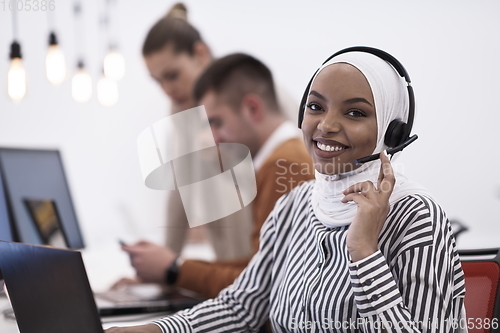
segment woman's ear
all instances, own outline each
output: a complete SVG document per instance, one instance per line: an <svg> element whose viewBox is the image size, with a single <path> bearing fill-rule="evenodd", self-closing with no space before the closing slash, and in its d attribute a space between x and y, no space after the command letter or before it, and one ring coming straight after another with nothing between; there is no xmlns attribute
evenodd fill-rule
<svg viewBox="0 0 500 333"><path fill-rule="evenodd" d="M206 66L210 63L212 58L211 53L207 45L201 41L196 41L193 46L193 55L200 65Z"/></svg>

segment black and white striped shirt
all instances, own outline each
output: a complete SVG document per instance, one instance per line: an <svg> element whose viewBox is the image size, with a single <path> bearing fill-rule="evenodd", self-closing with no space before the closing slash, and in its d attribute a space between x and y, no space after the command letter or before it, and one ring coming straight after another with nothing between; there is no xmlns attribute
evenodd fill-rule
<svg viewBox="0 0 500 333"><path fill-rule="evenodd" d="M458 321L464 316L463 307L465 283L450 224L441 208L429 198L418 195L410 195L393 204L379 237L379 250L365 259L352 263L346 247L346 237L349 226L330 229L321 224L314 215L310 201L314 180L295 189L280 199L261 230L260 250L233 284L222 291L217 298L206 301L192 308L155 322L165 332L247 332L255 331L270 317L274 332L380 332L382 325L389 332L452 332Z"/></svg>

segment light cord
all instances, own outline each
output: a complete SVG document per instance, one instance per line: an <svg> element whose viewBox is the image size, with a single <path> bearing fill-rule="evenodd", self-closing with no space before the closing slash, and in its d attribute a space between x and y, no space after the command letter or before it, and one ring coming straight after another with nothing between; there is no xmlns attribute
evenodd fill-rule
<svg viewBox="0 0 500 333"><path fill-rule="evenodd" d="M12 19L13 37L14 41L17 41L18 39L18 26L17 1L15 1L14 4L14 8L12 11Z"/></svg>

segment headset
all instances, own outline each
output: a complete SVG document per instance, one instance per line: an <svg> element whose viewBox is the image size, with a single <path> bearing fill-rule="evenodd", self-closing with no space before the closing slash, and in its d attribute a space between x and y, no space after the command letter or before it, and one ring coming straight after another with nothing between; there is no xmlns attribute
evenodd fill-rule
<svg viewBox="0 0 500 333"><path fill-rule="evenodd" d="M337 52L324 61L322 66L334 57L347 52L363 52L372 54L388 62L407 83L407 88L409 99L409 106L408 123L398 119L391 120L384 137L384 143L390 148L386 152L391 155L401 151L418 138L416 134L410 137L411 130L413 125L415 108L415 101L414 94L409 75L401 63L394 57L388 53L379 49L363 46L357 46L344 49ZM306 88L300 104L298 122L298 126L300 129L302 123L309 91L313 80L319 69L313 75ZM380 154L375 154L355 160L356 164L362 164L380 158Z"/></svg>

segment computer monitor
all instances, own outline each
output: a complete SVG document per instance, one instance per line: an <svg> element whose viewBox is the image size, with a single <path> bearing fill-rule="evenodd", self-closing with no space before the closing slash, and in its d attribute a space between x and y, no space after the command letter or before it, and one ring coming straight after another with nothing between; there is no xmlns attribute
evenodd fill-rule
<svg viewBox="0 0 500 333"><path fill-rule="evenodd" d="M2 173L0 169L0 240L7 241L14 241L11 222L9 217L9 213L8 209L7 200L3 184Z"/></svg>
<svg viewBox="0 0 500 333"><path fill-rule="evenodd" d="M45 200L26 198L24 201L26 207L29 212L33 222L44 245L48 245L59 248L64 248L68 242L60 220L59 214L58 214L55 201L46 199Z"/></svg>
<svg viewBox="0 0 500 333"><path fill-rule="evenodd" d="M60 154L58 150L20 149L0 148L0 169L4 175L5 187L18 237L20 242L31 244L47 244L59 247L63 238L67 247L77 249L83 248L84 244L71 197Z"/></svg>

